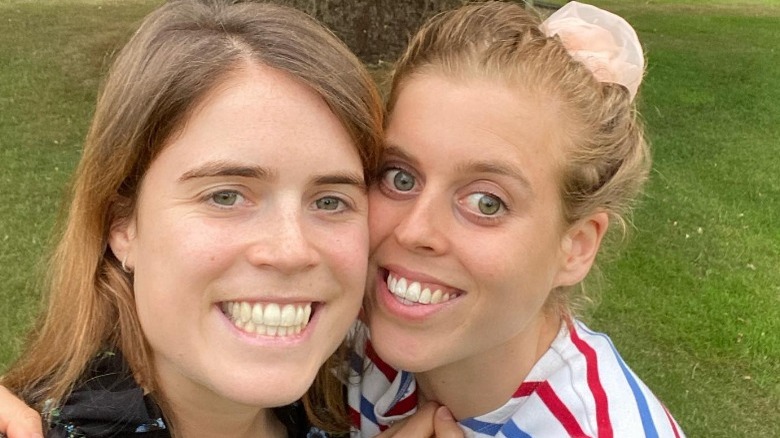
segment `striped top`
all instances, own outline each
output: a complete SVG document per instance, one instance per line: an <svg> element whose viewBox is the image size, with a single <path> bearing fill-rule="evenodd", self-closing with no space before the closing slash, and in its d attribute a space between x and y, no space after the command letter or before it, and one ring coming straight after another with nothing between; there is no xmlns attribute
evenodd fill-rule
<svg viewBox="0 0 780 438"><path fill-rule="evenodd" d="M510 399L501 407L489 413L459 421L467 437L545 438L550 437L662 437L677 438L684 437L683 432L664 406L627 366L607 335L590 331L582 322L574 320L563 326L548 350L538 361ZM369 341L365 345L363 357L355 357L352 364L353 384L348 389L350 413L353 425L352 437L373 437L397 421L415 412L417 404L417 391L413 375L408 372L394 370L377 356Z"/></svg>

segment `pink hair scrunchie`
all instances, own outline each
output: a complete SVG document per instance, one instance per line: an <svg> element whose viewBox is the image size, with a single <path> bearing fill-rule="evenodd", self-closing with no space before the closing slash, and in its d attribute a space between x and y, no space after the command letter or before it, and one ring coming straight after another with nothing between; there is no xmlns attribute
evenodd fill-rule
<svg viewBox="0 0 780 438"><path fill-rule="evenodd" d="M644 72L644 58L642 48L636 33L630 24L622 17L594 6L573 1L568 3L546 19L541 26L542 31L549 37L557 35L573 59L583 63L600 82L608 82L621 84L627 88L632 99L635 97L642 80Z"/></svg>

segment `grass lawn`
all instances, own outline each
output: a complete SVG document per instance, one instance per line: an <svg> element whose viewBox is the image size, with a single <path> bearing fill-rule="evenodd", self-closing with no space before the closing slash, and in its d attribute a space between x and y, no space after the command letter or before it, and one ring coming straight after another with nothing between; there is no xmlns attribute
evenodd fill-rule
<svg viewBox="0 0 780 438"><path fill-rule="evenodd" d="M690 437L780 437L780 176L780 0L594 1L623 15L634 24L647 49L649 67L641 102L654 150L654 170L647 195L634 216L635 228L615 259L603 259L599 284L601 303L586 318L592 328L609 333L628 362L669 407ZM5 0L0 3L0 191L3 195L0 229L0 371L23 345L23 336L40 305L38 260L45 250L62 192L75 164L90 117L98 83L111 52L158 1L80 0Z"/></svg>

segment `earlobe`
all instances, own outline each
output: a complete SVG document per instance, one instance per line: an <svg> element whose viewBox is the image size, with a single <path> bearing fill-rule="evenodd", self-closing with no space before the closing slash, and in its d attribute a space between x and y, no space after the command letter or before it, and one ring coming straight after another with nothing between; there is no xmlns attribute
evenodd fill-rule
<svg viewBox="0 0 780 438"><path fill-rule="evenodd" d="M133 272L134 262L132 252L136 234L135 221L131 219L116 220L112 225L108 237L108 243L114 256L122 263L122 269L128 272Z"/></svg>
<svg viewBox="0 0 780 438"><path fill-rule="evenodd" d="M606 232L609 224L609 215L605 212L597 212L571 226L564 236L561 244L562 256L562 267L558 274L556 286L569 286L579 283L586 277L592 266L598 253L602 239Z"/></svg>

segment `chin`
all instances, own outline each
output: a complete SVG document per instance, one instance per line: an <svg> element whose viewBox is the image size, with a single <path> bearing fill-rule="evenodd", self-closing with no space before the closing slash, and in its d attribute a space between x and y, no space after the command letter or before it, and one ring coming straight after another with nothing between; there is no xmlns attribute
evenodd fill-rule
<svg viewBox="0 0 780 438"><path fill-rule="evenodd" d="M371 341L374 348L381 359L393 368L417 373L429 371L438 366L436 354L430 339L424 339L425 334L413 333L395 326L392 322L384 320L380 317L374 317L370 324Z"/></svg>
<svg viewBox="0 0 780 438"><path fill-rule="evenodd" d="M219 382L214 389L224 398L243 405L266 408L285 406L299 400L310 388L316 376L316 372L296 367L287 367L287 370L270 370L266 369L252 377L243 373L247 378L233 379L227 382Z"/></svg>

